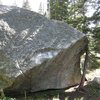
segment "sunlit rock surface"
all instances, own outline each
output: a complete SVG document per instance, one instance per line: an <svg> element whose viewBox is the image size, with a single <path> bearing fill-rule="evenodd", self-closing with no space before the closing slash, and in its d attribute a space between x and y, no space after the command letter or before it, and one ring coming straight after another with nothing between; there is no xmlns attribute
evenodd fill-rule
<svg viewBox="0 0 100 100"><path fill-rule="evenodd" d="M100 76L96 76L93 81L95 83L99 84L100 86Z"/></svg>
<svg viewBox="0 0 100 100"><path fill-rule="evenodd" d="M51 89L57 89L64 88L69 86L74 85L80 82L80 70L79 65L80 67L79 59L81 55L84 51L87 44L87 40L86 36L82 33L71 27L67 24L62 22L53 20L49 20L43 16L33 12L23 9L15 7L0 6L0 50L3 51L4 55L8 58L9 58L10 64L12 63L14 68L13 67L14 73L15 71L14 76L18 76L12 86L7 89L6 88L6 93L14 92L17 93L23 93L23 91L34 92L42 90Z"/></svg>

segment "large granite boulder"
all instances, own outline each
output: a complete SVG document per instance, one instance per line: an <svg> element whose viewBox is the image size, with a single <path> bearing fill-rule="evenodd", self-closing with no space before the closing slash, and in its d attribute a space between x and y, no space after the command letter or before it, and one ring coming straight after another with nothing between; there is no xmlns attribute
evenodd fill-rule
<svg viewBox="0 0 100 100"><path fill-rule="evenodd" d="M19 94L23 93L23 91L29 92L33 92L50 89L59 89L64 88L80 83L81 76L80 69L80 57L85 51L85 49L87 45L87 39L85 35L67 24L59 21L51 20L48 19L43 16L38 14L34 12L19 8L16 7L0 6L0 50L2 50L4 54L8 59L9 57L10 64L13 64L14 69L13 67L14 74L13 74L16 78L13 84L9 87L4 90L6 94L12 93ZM8 67L7 64L4 66Z"/></svg>

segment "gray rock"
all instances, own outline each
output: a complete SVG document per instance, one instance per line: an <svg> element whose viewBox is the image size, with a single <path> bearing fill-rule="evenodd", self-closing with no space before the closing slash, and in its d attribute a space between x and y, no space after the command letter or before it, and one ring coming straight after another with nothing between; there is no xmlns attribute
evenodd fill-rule
<svg viewBox="0 0 100 100"><path fill-rule="evenodd" d="M5 89L6 94L7 93L14 92L19 94L26 90L28 92L34 92L42 90L51 89L56 89L65 88L79 83L80 81L81 76L80 71L80 56L84 53L87 43L87 39L85 35L67 24L59 21L51 20L48 19L43 16L31 11L15 7L0 6L0 48L15 66L18 70L19 71L15 71L15 76L18 76L15 80L11 87Z"/></svg>
<svg viewBox="0 0 100 100"><path fill-rule="evenodd" d="M100 86L100 76L96 76L93 80L93 82L99 84Z"/></svg>

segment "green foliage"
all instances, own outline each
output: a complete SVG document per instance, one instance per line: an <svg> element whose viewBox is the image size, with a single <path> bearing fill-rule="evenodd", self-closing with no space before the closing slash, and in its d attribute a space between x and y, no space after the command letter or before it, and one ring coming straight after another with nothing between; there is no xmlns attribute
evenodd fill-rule
<svg viewBox="0 0 100 100"><path fill-rule="evenodd" d="M90 43L91 41L90 50L92 51L91 55L93 60L92 61L92 67L95 68L100 68L100 4L99 0L97 0L92 4L95 6L93 6L95 10L92 16L90 17L89 22L92 22L94 25L94 27L91 27L91 34L90 32L91 36Z"/></svg>
<svg viewBox="0 0 100 100"><path fill-rule="evenodd" d="M68 16L68 8L67 10L68 6L68 5L67 1L69 0L63 0L63 2L58 0L57 1L53 0L51 0L50 4L51 8L50 6L51 10L50 8L51 13L50 11L50 17L51 19L64 20L65 22L66 18L67 20L66 15Z"/></svg>
<svg viewBox="0 0 100 100"><path fill-rule="evenodd" d="M93 65L94 68L100 68L100 57L97 56L100 55L100 4L99 0L50 0L50 18L53 19L60 20L66 22L72 26L76 28L89 36L89 42L90 40L89 49L91 53L91 55L89 56L91 56L93 60L89 63L93 63L90 65ZM93 15L89 16L85 15L90 12L89 11L88 9L94 9L94 11ZM94 27L91 26L95 25L94 26Z"/></svg>
<svg viewBox="0 0 100 100"><path fill-rule="evenodd" d="M0 100L17 100L9 97L3 97L5 98L1 99Z"/></svg>
<svg viewBox="0 0 100 100"><path fill-rule="evenodd" d="M87 89L87 91L91 97L92 99L90 100L99 100L100 98L100 94L99 96L100 92L100 85L94 82L89 83L85 88Z"/></svg>
<svg viewBox="0 0 100 100"><path fill-rule="evenodd" d="M85 25L86 23L85 8L84 7L85 3L84 0L80 0L74 1L68 0L58 1L60 0L55 1L51 0L50 5L51 5L50 9L51 7L50 12L51 10L50 14L50 18L53 19L60 20L66 22L76 28L77 28L82 31L84 29L85 29L84 23Z"/></svg>

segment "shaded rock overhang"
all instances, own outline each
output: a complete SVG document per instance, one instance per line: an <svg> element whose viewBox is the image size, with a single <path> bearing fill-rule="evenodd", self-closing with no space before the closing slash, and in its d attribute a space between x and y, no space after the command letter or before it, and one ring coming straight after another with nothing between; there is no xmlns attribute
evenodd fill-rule
<svg viewBox="0 0 100 100"><path fill-rule="evenodd" d="M36 88L35 86L36 84L38 85L37 83L32 85L30 81L31 79L32 81L32 76L31 78L32 73L35 73L37 71L38 67L45 66L48 62L49 61L45 61L45 62L39 65L34 68L30 69L31 70L25 71L27 72L23 74L18 76L15 81L12 85L12 86L9 87L5 89L4 90L6 96L15 97L19 97L19 96L23 97L25 94L26 92L27 96L35 95L33 94L35 93L40 94L45 91L46 92L47 90L47 92L51 91L55 91L56 90L60 92L64 90L74 86L80 84L81 80L81 77L79 76L78 82L77 82L73 84L66 84L66 85L62 87L58 87L54 86L55 87L47 88L45 89L46 86L40 88ZM71 47L66 50L63 51L59 53L59 54L56 58L51 60L51 62L56 63L54 62L58 63L59 66L61 64L60 61L59 57L64 60L62 56L60 56L64 54L65 51L66 53L68 49L69 52L69 50L74 48L72 47L76 45L72 45ZM85 47L81 48L80 49L79 55L76 54L77 57L79 57L78 59L84 54L86 50L88 41L86 37L84 37L83 42L85 42L84 46ZM46 74L45 72L39 75L41 76L40 78L36 76L35 82L37 79L41 84L41 77L48 74L48 72ZM19 85L18 88L14 88L18 85L16 84L20 84L21 81L22 83L22 85ZM76 64L77 68L78 67L80 63L78 62ZM76 76L74 72L74 78L78 79L76 78L77 76L77 74ZM76 41L80 43L82 41L78 40L80 41ZM62 84L62 80L60 80L61 82ZM47 71L49 70L50 72L50 69L47 70ZM47 80L45 81L48 81L48 77ZM70 78L68 81L71 80ZM63 71L60 72L63 73ZM76 60L78 61L80 60ZM25 83L25 87L24 85ZM27 87L28 86L30 87ZM25 88L26 87L28 88Z"/></svg>

